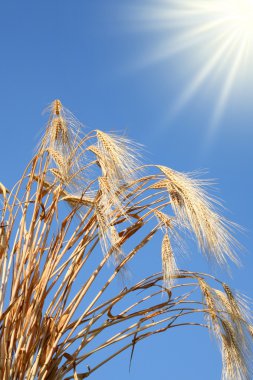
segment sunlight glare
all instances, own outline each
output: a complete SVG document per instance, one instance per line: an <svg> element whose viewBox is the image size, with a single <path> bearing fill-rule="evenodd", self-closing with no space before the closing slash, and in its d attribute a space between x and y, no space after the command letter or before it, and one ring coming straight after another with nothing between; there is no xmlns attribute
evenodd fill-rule
<svg viewBox="0 0 253 380"><path fill-rule="evenodd" d="M191 74L191 79L181 96L174 105L173 112L177 112L199 91L201 86L216 78L219 89L216 95L217 103L213 118L216 124L218 123L232 90L233 85L242 74L252 78L253 56L253 0L151 0L137 10L139 25L154 32L159 32L159 42L149 57L150 62L164 61L171 56L182 52L189 55L189 63L194 61L199 63L195 73Z"/></svg>

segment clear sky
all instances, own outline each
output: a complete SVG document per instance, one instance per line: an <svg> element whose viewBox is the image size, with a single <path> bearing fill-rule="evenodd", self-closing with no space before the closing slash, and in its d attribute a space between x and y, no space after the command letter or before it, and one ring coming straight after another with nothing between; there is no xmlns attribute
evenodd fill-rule
<svg viewBox="0 0 253 380"><path fill-rule="evenodd" d="M224 201L227 216L245 228L244 232L237 236L245 248L242 258L243 267L239 269L232 267L232 279L218 271L217 275L242 292L253 298L252 274L253 268L253 203L252 198L253 176L252 168L253 156L253 75L249 48L247 57L243 47L245 30L240 30L239 26L225 25L225 29L205 28L210 22L211 9L196 9L194 0L178 2L182 4L172 13L174 1L108 0L45 0L41 1L23 0L8 0L0 3L0 118L1 134L0 165L0 181L9 186L13 184L32 155L46 121L46 115L42 115L42 110L56 97L83 122L87 131L91 128L126 132L133 139L145 145L144 153L148 162L160 163L184 172L202 168L209 172L206 176L217 179L219 189L217 193ZM206 331L185 328L163 334L139 344L136 349L131 372L128 372L129 352L122 355L93 375L96 380L108 379L113 380L161 379L180 380L218 380L221 368L220 357L214 341L210 340ZM180 262L182 268L192 267L192 258L196 257L196 269L210 270L199 257L197 250Z"/></svg>

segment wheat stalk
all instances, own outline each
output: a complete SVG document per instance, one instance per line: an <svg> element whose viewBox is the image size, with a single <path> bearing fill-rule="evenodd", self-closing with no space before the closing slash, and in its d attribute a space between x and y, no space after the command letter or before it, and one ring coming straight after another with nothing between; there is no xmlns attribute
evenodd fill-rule
<svg viewBox="0 0 253 380"><path fill-rule="evenodd" d="M94 130L81 137L80 124L57 100L51 104L49 121L44 135L36 153L20 178L10 191L0 182L0 195L2 199L0 238L0 377L4 380L36 379L41 380L83 379L93 375L96 370L126 349L132 349L132 357L136 343L155 334L180 326L203 326L213 331L221 346L224 366L223 378L227 380L246 379L250 377L252 326L245 302L234 294L227 285L208 275L178 269L175 246L176 238L188 230L193 232L202 251L219 263L226 264L228 259L238 260L232 248L235 243L231 226L215 209L215 203L206 192L201 181L163 166L140 166L135 147L127 138ZM128 264L142 250L144 262L152 258L148 251L148 246L153 237L162 235L161 263L162 273L150 274L136 285L133 280L127 287L120 288L117 278L125 278ZM94 365L84 372L82 363L88 364L92 356ZM194 317L203 315L203 322Z"/></svg>

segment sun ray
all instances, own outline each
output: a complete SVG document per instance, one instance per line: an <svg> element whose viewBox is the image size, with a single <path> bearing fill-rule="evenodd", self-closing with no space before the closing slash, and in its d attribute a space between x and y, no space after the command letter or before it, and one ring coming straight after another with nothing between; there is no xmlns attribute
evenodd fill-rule
<svg viewBox="0 0 253 380"><path fill-rule="evenodd" d="M212 119L214 124L218 124L227 105L233 87L243 74L248 73L252 78L251 70L253 63L253 0L155 0L148 0L144 6L135 8L135 17L138 21L138 28L142 28L151 33L157 33L157 44L144 59L142 64L146 65L168 60L176 54L186 54L188 65L188 75L192 78L180 97L172 107L172 114L176 113L192 99L203 86L214 85L209 78L215 79L216 95L217 100ZM190 74L191 66L195 69Z"/></svg>
<svg viewBox="0 0 253 380"><path fill-rule="evenodd" d="M221 117L231 90L236 77L236 74L242 62L244 54L246 42L244 41L239 51L235 60L232 65L225 81L217 103L213 117L213 121L212 124L214 130L216 127Z"/></svg>
<svg viewBox="0 0 253 380"><path fill-rule="evenodd" d="M216 68L222 57L224 60L224 55L228 55L230 50L227 49L233 49L233 42L234 40L233 35L229 37L231 38L226 39L223 43L215 53L208 63L204 66L202 68L199 73L195 76L188 87L184 91L182 95L176 102L173 108L174 113L178 112L195 94L205 82L207 79Z"/></svg>

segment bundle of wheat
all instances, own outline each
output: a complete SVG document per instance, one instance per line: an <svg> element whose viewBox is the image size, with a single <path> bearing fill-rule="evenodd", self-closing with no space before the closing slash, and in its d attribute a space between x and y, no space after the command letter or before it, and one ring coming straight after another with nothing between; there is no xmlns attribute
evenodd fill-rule
<svg viewBox="0 0 253 380"><path fill-rule="evenodd" d="M97 369L123 351L132 347L131 359L136 343L145 338L178 326L203 326L213 330L221 346L223 362L223 379L237 380L249 378L252 330L246 304L241 298L233 294L229 287L211 276L178 269L175 246L186 229L194 234L202 251L219 263L226 264L227 258L238 261L233 248L236 242L233 236L232 225L215 211L215 202L204 190L206 183L163 166L140 166L135 145L126 138L96 130L82 136L79 124L70 112L64 109L60 101L56 99L50 107L51 113L42 142L20 179L10 191L0 184L0 194L2 201L0 236L0 378L4 380L41 379L81 379L91 376ZM121 275L125 275L127 266L142 249L146 247L152 238L162 233L161 261L162 273L149 275L144 279L121 289L115 280ZM93 364L85 373L80 369L91 360ZM204 317L200 323L199 315Z"/></svg>

